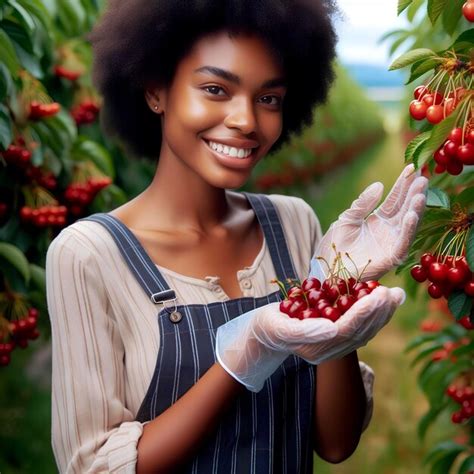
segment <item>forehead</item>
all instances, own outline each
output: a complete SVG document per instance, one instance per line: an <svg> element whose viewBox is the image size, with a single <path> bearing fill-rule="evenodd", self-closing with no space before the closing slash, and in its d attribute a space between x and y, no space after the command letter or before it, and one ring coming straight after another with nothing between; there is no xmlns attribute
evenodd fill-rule
<svg viewBox="0 0 474 474"><path fill-rule="evenodd" d="M283 69L275 54L265 41L255 34L235 34L231 35L226 31L207 35L196 41L189 53L178 66L178 70L186 69L190 73L204 66L212 66L233 72L243 79L251 79L261 82L283 76Z"/></svg>

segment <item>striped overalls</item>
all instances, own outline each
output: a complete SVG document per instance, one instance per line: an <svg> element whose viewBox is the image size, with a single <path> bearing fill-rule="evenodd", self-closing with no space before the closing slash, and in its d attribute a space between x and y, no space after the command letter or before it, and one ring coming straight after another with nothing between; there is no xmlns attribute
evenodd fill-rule
<svg viewBox="0 0 474 474"><path fill-rule="evenodd" d="M230 474L267 473L312 474L312 437L314 394L314 368L301 359L291 355L267 381L259 394L246 391L239 396L224 415L217 429L201 447L197 454L181 472L203 474ZM160 347L153 376L136 418L140 422L148 421L160 415L192 386L216 361L214 349L216 330L222 324L254 308L280 300L279 291L256 298L246 297L207 304L188 304L166 307L157 314L160 338ZM117 219L108 214L98 213L84 219L101 223L111 234L126 262L148 297L156 302L156 294L165 295L172 292L164 278L131 231ZM260 223L273 263L276 277L284 282L287 278L297 278L278 215L271 201L263 195L245 193Z"/></svg>

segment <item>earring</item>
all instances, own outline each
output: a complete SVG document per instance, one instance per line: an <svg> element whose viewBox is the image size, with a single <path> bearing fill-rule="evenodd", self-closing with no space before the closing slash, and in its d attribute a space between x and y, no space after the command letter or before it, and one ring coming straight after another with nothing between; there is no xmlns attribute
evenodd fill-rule
<svg viewBox="0 0 474 474"><path fill-rule="evenodd" d="M154 107L155 112L156 111L158 110L158 106L156 104Z"/></svg>

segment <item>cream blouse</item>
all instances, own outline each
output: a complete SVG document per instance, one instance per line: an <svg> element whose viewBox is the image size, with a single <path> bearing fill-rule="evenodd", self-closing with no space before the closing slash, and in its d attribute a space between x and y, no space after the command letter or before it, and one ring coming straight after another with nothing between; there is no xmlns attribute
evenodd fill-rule
<svg viewBox="0 0 474 474"><path fill-rule="evenodd" d="M68 226L54 240L48 249L46 264L48 309L52 328L53 362L52 385L52 446L60 473L134 473L137 459L137 443L142 433L143 424L134 420L152 377L159 348L159 329L156 318L160 308L147 297L126 264L110 234L101 224L90 221L80 221ZM300 198L277 195L268 195L277 209L298 276L302 279L308 275L311 257L321 236L320 224L311 207ZM219 275L210 275L203 280L179 274L171 270L158 266L169 286L175 290L179 304L205 304L229 299L219 284ZM265 241L253 264L237 272L237 278L244 296L257 297L276 291L276 286L270 282L275 276L269 251ZM373 373L369 367L360 363L368 400L368 406L365 427L369 422L372 411L372 393Z"/></svg>

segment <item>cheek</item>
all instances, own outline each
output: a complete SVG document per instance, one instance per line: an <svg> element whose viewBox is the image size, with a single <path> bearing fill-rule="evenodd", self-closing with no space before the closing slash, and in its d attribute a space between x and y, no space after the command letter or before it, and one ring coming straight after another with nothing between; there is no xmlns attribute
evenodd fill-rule
<svg viewBox="0 0 474 474"><path fill-rule="evenodd" d="M172 99L169 110L168 117L181 128L199 132L215 124L215 120L219 118L219 109L211 102L203 100L198 91L193 90Z"/></svg>
<svg viewBox="0 0 474 474"><path fill-rule="evenodd" d="M280 136L283 128L283 119L281 113L273 113L269 114L267 113L261 117L260 123L261 129L262 134L271 146Z"/></svg>

